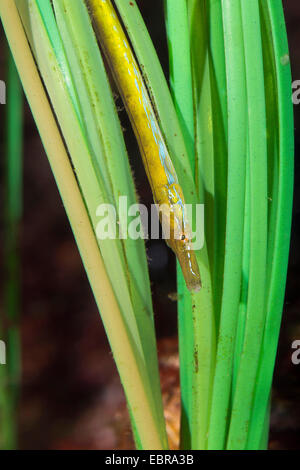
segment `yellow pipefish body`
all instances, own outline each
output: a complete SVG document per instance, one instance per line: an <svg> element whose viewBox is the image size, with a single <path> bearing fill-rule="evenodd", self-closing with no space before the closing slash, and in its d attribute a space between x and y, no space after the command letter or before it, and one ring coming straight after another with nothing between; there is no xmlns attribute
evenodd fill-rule
<svg viewBox="0 0 300 470"><path fill-rule="evenodd" d="M134 130L142 156L144 165L153 194L154 202L160 207L160 216L165 237L168 244L175 253L180 263L188 289L194 291L200 290L201 285L199 269L191 241L191 230L187 219L183 194L173 165L161 132L146 88L138 65L133 54L129 43L110 0L86 0L88 6L103 49L113 74Z"/></svg>

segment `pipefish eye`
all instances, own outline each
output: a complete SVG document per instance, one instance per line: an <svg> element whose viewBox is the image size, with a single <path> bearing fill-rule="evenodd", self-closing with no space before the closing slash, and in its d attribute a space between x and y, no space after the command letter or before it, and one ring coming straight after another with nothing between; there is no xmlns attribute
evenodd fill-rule
<svg viewBox="0 0 300 470"><path fill-rule="evenodd" d="M181 239L183 242L186 238L184 234L183 235L182 233Z"/></svg>

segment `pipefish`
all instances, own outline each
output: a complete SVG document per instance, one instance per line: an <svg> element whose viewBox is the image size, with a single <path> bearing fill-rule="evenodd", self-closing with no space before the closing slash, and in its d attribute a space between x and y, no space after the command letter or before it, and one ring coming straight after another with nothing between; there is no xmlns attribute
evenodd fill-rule
<svg viewBox="0 0 300 470"><path fill-rule="evenodd" d="M154 202L158 205L161 222L165 239L168 245L174 252L180 264L187 287L191 291L198 291L201 287L201 280L198 265L192 243L192 233L188 219L183 193L163 137L146 87L138 65L124 31L110 0L86 0L87 5L94 25L95 30L113 75L132 125L139 147L146 173L152 190Z"/></svg>

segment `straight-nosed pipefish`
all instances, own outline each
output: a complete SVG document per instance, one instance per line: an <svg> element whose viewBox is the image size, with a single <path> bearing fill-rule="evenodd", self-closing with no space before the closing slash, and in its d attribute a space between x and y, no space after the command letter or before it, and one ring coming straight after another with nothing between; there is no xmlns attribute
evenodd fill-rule
<svg viewBox="0 0 300 470"><path fill-rule="evenodd" d="M154 201L160 208L160 217L166 241L178 258L188 289L192 291L198 291L201 287L201 282L199 270L191 239L192 233L187 216L183 193L158 123L141 73L123 29L110 0L86 0L100 43L110 67L128 114L137 139L146 173L152 190Z"/></svg>

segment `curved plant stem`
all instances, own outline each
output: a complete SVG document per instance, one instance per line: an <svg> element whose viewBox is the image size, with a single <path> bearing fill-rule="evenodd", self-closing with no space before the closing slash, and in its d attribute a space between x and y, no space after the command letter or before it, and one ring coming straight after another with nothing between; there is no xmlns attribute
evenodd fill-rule
<svg viewBox="0 0 300 470"><path fill-rule="evenodd" d="M246 166L246 79L244 57L244 48L240 0L222 0L225 52L227 79L228 109L228 182L224 280L219 334L217 352L217 358L214 383L208 440L208 449L224 449L226 426L226 421L229 403L233 362L234 343L237 323L237 313L239 305L242 268L242 258L244 215L245 180Z"/></svg>
<svg viewBox="0 0 300 470"><path fill-rule="evenodd" d="M233 399L233 404L227 445L227 449L244 449L246 445L248 428L247 424L250 419L253 396L265 319L265 296L266 274L267 248L267 155L266 134L266 119L262 46L259 7L258 0L254 0L249 3L242 2L242 12L247 80L249 147L250 211L250 249L247 312L244 341Z"/></svg>

